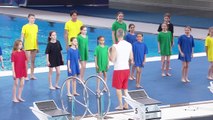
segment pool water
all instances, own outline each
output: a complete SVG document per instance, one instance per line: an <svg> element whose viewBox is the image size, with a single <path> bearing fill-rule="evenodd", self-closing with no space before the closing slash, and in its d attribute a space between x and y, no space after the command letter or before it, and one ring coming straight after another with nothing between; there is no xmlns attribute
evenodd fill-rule
<svg viewBox="0 0 213 120"><path fill-rule="evenodd" d="M14 41L20 38L22 26L28 22L26 18L10 16L4 15L0 15L0 46L2 47L5 67L6 70L11 70L11 66L10 57L12 50ZM39 67L46 66L45 51L47 43L47 39L49 31L53 30L57 32L57 39L60 41L63 48L63 57L65 61L66 59L66 49L64 39L64 23L52 22L45 21L41 20L36 20L36 23L39 27L38 39L39 47L39 52L36 57L36 67ZM89 45L89 61L94 61L94 55L93 57L95 47L97 46L97 38L100 34L101 35L105 37L105 44L108 46L112 46L111 29L106 28L88 27ZM146 44L148 48L148 52L147 57L159 56L157 49L157 35L153 34L144 33L144 41ZM202 40L195 40L195 53L202 52L204 52L204 41ZM177 38L175 36L175 45L173 48L173 54L178 54L177 42Z"/></svg>

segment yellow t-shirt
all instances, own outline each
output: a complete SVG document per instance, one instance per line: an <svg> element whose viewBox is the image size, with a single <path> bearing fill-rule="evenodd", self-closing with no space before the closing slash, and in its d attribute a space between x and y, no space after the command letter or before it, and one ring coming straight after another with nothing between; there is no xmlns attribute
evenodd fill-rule
<svg viewBox="0 0 213 120"><path fill-rule="evenodd" d="M27 50L33 50L37 49L36 50L38 49L37 40L38 26L35 24L29 25L31 24L27 24L23 26L22 29L22 34L24 34L24 49Z"/></svg>
<svg viewBox="0 0 213 120"><path fill-rule="evenodd" d="M208 61L213 62L213 37L208 36L205 41L205 46L208 47L208 52L207 50L208 56Z"/></svg>
<svg viewBox="0 0 213 120"><path fill-rule="evenodd" d="M78 20L75 22L74 22L71 20L69 20L69 21L65 23L65 28L64 29L68 31L68 42L70 46L70 39L73 37L77 37L77 36L80 32L80 27L84 24L79 20Z"/></svg>

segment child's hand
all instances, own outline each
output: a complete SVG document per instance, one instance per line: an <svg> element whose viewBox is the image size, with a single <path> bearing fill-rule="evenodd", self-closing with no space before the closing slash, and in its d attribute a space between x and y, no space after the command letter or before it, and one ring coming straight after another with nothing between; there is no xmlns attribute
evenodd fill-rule
<svg viewBox="0 0 213 120"><path fill-rule="evenodd" d="M96 67L97 71L99 68L97 64Z"/></svg>
<svg viewBox="0 0 213 120"><path fill-rule="evenodd" d="M48 60L47 65L49 67L51 65L49 61Z"/></svg>
<svg viewBox="0 0 213 120"><path fill-rule="evenodd" d="M182 57L184 57L184 53L182 52L180 53Z"/></svg>
<svg viewBox="0 0 213 120"><path fill-rule="evenodd" d="M160 50L158 50L159 55L160 54Z"/></svg>
<svg viewBox="0 0 213 120"><path fill-rule="evenodd" d="M191 56L193 59L193 54Z"/></svg>
<svg viewBox="0 0 213 120"><path fill-rule="evenodd" d="M71 73L72 72L70 68L68 68L68 72Z"/></svg>
<svg viewBox="0 0 213 120"><path fill-rule="evenodd" d="M145 64L145 62L143 62L142 65L143 67Z"/></svg>
<svg viewBox="0 0 213 120"><path fill-rule="evenodd" d="M13 78L15 81L16 77L13 73Z"/></svg>

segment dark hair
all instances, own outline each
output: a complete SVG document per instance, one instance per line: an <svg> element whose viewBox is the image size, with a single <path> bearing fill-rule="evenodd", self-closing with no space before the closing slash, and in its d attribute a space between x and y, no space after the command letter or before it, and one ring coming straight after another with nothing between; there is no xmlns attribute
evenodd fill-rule
<svg viewBox="0 0 213 120"><path fill-rule="evenodd" d="M190 29L191 32L191 27L190 26L186 26L184 27Z"/></svg>
<svg viewBox="0 0 213 120"><path fill-rule="evenodd" d="M76 37L71 37L70 42L73 42L74 39L76 39Z"/></svg>
<svg viewBox="0 0 213 120"><path fill-rule="evenodd" d="M80 27L80 33L78 35L82 34L81 33L81 29L82 30L87 27L83 25L83 26Z"/></svg>
<svg viewBox="0 0 213 120"><path fill-rule="evenodd" d="M165 12L164 17L168 17L171 18L171 14L170 13L166 13Z"/></svg>
<svg viewBox="0 0 213 120"><path fill-rule="evenodd" d="M213 26L208 28L210 29L209 30L207 36L210 36L210 31L213 30Z"/></svg>
<svg viewBox="0 0 213 120"><path fill-rule="evenodd" d="M100 43L98 41L102 38L104 38L104 36L98 36L97 39L97 45Z"/></svg>
<svg viewBox="0 0 213 120"><path fill-rule="evenodd" d="M130 32L130 29L133 25L135 28L135 25L131 23L130 25L129 23L128 30L129 28L128 32Z"/></svg>
<svg viewBox="0 0 213 120"><path fill-rule="evenodd" d="M71 11L70 12L70 16L74 15L72 14L77 14L78 16L78 14L77 10L73 10Z"/></svg>
<svg viewBox="0 0 213 120"><path fill-rule="evenodd" d="M19 43L23 43L22 42L21 40L17 40L14 42L13 51L17 51L18 49Z"/></svg>
<svg viewBox="0 0 213 120"><path fill-rule="evenodd" d="M138 33L137 36L140 35L143 37L143 33Z"/></svg>
<svg viewBox="0 0 213 120"><path fill-rule="evenodd" d="M48 42L52 41L51 40L50 36L53 35L51 34L55 32L56 33L55 31L50 31L49 34L48 38Z"/></svg>
<svg viewBox="0 0 213 120"><path fill-rule="evenodd" d="M117 18L119 14L123 14L124 16L124 13L120 11L118 13L117 11L116 18L117 21Z"/></svg>
<svg viewBox="0 0 213 120"><path fill-rule="evenodd" d="M30 13L29 15L28 13L28 18L32 16L35 17L35 15Z"/></svg>

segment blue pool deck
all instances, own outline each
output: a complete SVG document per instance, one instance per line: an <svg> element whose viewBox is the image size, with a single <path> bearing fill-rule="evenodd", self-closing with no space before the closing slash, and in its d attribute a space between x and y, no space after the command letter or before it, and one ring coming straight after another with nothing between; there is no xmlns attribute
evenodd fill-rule
<svg viewBox="0 0 213 120"><path fill-rule="evenodd" d="M147 92L149 96L162 102L162 105L179 104L184 103L213 100L213 95L206 86L209 86L209 80L206 79L209 62L208 64L206 57L197 57L193 59L190 65L189 76L191 83L183 83L180 81L181 77L181 63L178 59L171 60L171 64L172 70L171 69L172 77L161 77L161 71L160 67L161 65L160 61L147 62L143 70L141 84ZM26 81L23 94L23 98L27 101L22 103L13 103L11 100L13 80L11 76L0 77L0 82L0 114L2 120L11 120L15 116L17 120L32 120L36 119L32 113L29 108L34 101L38 101L51 99L55 100L59 107L61 107L60 98L59 99L60 94L60 90L50 91L48 88L47 71L42 73L37 73L36 75L38 79L33 81ZM107 84L110 90L112 103L111 104L110 111L115 111L114 108L118 105L114 87L113 89L111 85L112 79L111 81L113 71L113 67L111 66L108 72L108 79ZM96 73L94 67L87 69L85 76L86 78L91 75ZM67 70L61 71L60 84L67 78ZM135 90L135 81L129 81L129 90ZM92 106L91 109L95 109L96 103L94 102L90 104ZM91 96L91 101L96 101ZM95 89L95 84L93 86ZM76 108L77 112L79 110Z"/></svg>
<svg viewBox="0 0 213 120"><path fill-rule="evenodd" d="M172 70L171 69L172 77L161 77L161 65L160 60L159 62L160 57L156 57L148 59L143 71L142 75L141 84L147 92L149 96L162 102L162 105L166 105L175 104L213 100L213 95L207 87L210 81L206 79L209 64L206 57L205 58L205 53L201 53L196 55L196 56L190 64L189 77L191 83L184 84L180 81L181 77L181 62L177 60L177 56L172 56L171 64ZM14 118L17 120L36 120L36 118L30 110L29 108L34 101L38 101L42 100L53 99L55 100L59 107L61 107L59 96L60 92L59 90L53 91L48 90L48 85L47 74L48 68L36 68L36 76L38 79L34 81L26 81L23 93L23 97L26 101L22 103L17 104L12 102L12 90L13 80L11 76L11 71L0 71L0 115L2 120L13 120ZM15 9L13 8L0 8L0 13L5 14L14 15L24 17L29 13L35 13L37 18L40 19L52 21L63 22L69 20L69 15L64 13L57 13L38 10L34 10L22 8ZM88 16L78 16L86 25L92 26L103 27L109 28L114 20L112 19L100 18ZM142 27L137 27L137 31L139 31L156 34L158 32L156 31L158 24L147 23L127 21L126 20L127 24L135 22L136 26L140 26ZM111 104L110 111L115 111L114 109L117 105L117 98L115 93L115 89L112 88L111 83L112 74L113 70L113 66L111 66L108 72L108 79L107 83L110 90L112 103ZM201 29L193 28L193 34L195 38L199 38L204 39L207 33L207 29ZM86 71L85 78L91 74L95 74L94 63L89 63L88 67ZM67 73L66 68L67 67L63 66L61 71L60 86L67 77ZM175 26L175 36L178 36L183 33L183 27ZM135 90L135 81L129 81L129 90ZM93 110L97 103L93 103L92 108Z"/></svg>

